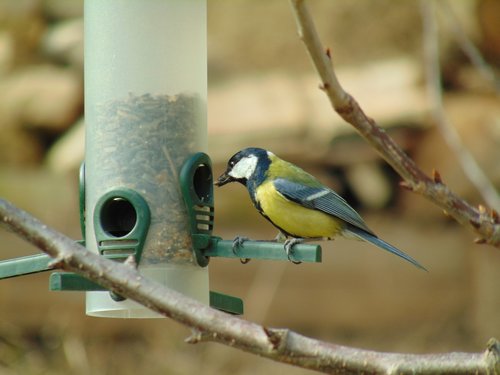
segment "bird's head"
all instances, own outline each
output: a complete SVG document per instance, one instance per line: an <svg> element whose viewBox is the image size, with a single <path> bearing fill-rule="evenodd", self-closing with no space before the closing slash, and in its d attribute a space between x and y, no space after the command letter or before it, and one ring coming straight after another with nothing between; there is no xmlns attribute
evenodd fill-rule
<svg viewBox="0 0 500 375"><path fill-rule="evenodd" d="M239 182L246 186L248 181L255 179L259 180L264 178L271 162L270 158L273 154L266 150L259 148L246 148L233 155L229 160L226 170L217 180L215 184L217 186L222 186L231 182Z"/></svg>

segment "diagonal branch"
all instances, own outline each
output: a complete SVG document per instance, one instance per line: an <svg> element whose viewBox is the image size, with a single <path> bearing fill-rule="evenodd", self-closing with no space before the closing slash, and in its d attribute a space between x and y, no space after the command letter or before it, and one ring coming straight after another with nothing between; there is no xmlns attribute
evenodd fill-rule
<svg viewBox="0 0 500 375"><path fill-rule="evenodd" d="M500 219L498 213L493 209L487 209L483 206L474 207L451 191L442 181L438 172L434 171L432 179L421 171L411 158L377 125L375 121L366 115L354 98L345 91L339 83L332 65L331 56L331 51L324 49L317 33L314 23L306 6L304 0L291 0L292 9L296 20L299 36L304 43L310 57L322 81L321 88L328 97L334 110L346 121L352 125L379 153L403 179L402 186L414 192L422 195L442 209L462 225L469 224L476 233L480 236L477 242L490 244L500 248Z"/></svg>
<svg viewBox="0 0 500 375"><path fill-rule="evenodd" d="M491 338L484 353L456 353L417 355L374 352L327 343L303 336L289 330L268 328L256 324L218 311L161 285L139 274L134 267L112 261L89 251L69 238L48 227L27 213L0 199L0 223L30 242L54 258L54 266L75 272L125 297L132 299L153 310L182 324L192 328L194 334L188 339L189 343L208 341L217 342L277 361L326 373L345 374L367 373L378 374L410 373L414 374L425 373L482 374L493 373L500 368L500 343Z"/></svg>

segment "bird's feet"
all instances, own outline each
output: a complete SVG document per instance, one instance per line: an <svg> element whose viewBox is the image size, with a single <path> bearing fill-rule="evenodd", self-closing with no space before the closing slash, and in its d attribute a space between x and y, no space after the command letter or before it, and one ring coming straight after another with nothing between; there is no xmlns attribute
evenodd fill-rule
<svg viewBox="0 0 500 375"><path fill-rule="evenodd" d="M286 252L288 260L295 264L300 264L303 262L293 260L293 246L304 241L304 239L298 238L290 238L285 240L284 244L284 248Z"/></svg>
<svg viewBox="0 0 500 375"><path fill-rule="evenodd" d="M232 251L234 255L238 255L237 251L239 247L243 247L244 242L249 240L249 238L240 236L238 236L234 238L232 245ZM248 258L240 258L240 262L243 264L245 264L249 262L251 260Z"/></svg>

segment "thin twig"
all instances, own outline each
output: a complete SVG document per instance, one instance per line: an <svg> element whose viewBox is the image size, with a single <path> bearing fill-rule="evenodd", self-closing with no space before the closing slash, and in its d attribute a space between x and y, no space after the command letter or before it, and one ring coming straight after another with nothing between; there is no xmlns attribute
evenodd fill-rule
<svg viewBox="0 0 500 375"><path fill-rule="evenodd" d="M461 224L469 224L480 237L478 242L500 247L500 222L498 212L493 209L475 208L452 192L438 177L439 173L434 173L433 179L427 176L401 148L377 125L375 121L367 116L353 97L348 94L340 85L334 71L331 59L332 53L330 49L324 49L321 43L313 21L303 0L290 0L300 36L322 81L321 88L327 95L333 108L344 120L352 125L380 154L404 180L402 186L425 197L441 208L449 215Z"/></svg>
<svg viewBox="0 0 500 375"><path fill-rule="evenodd" d="M382 374L409 373L413 374L436 373L471 374L493 374L500 366L500 344L495 339L491 339L483 353L453 353L420 355L374 352L327 343L303 336L285 329L266 328L254 323L222 313L140 275L135 268L109 260L87 250L69 238L48 227L27 213L0 199L0 223L30 242L54 258L59 259L62 267L66 270L75 272L95 282L120 295L131 299L163 315L192 328L193 334L188 341L192 343L207 341L214 341L280 362L327 373L338 374L356 374L361 373Z"/></svg>
<svg viewBox="0 0 500 375"><path fill-rule="evenodd" d="M486 81L491 84L498 94L500 91L500 82L491 66L486 62L481 53L476 47L461 25L456 14L448 1L441 0L436 2L442 9L446 19L451 28L452 34L458 44L462 50Z"/></svg>
<svg viewBox="0 0 500 375"><path fill-rule="evenodd" d="M469 151L463 144L458 133L455 128L451 123L444 109L441 82L439 59L439 49L438 32L434 4L434 0L420 0L423 25L423 36L426 77L426 84L428 95L432 108L432 115L439 130L449 147L452 149L460 163L465 174L481 195L485 201L494 209L500 210L500 198L495 188Z"/></svg>

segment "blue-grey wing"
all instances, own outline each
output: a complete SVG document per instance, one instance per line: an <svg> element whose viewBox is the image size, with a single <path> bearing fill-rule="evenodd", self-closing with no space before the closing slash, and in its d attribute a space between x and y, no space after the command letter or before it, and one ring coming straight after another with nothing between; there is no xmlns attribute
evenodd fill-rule
<svg viewBox="0 0 500 375"><path fill-rule="evenodd" d="M305 207L318 210L334 216L346 222L371 234L374 234L367 226L363 220L355 210L339 195L332 190L323 186L317 187L312 187L281 178L277 178L274 182L275 189L286 198L299 204Z"/></svg>

